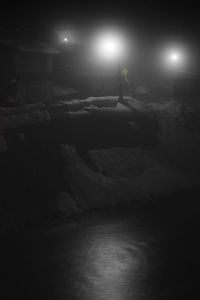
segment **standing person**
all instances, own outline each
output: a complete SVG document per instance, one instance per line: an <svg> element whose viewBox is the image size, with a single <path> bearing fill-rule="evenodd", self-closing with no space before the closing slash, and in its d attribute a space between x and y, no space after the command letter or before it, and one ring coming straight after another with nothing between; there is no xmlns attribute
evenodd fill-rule
<svg viewBox="0 0 200 300"><path fill-rule="evenodd" d="M124 94L125 92L126 96L131 96L131 85L128 79L128 69L126 68L121 69L119 65L118 64L117 75L117 82L118 94L119 98L118 101L122 103L124 103Z"/></svg>
<svg viewBox="0 0 200 300"><path fill-rule="evenodd" d="M117 69L116 80L118 95L119 99L118 97L118 102L123 102L123 75L121 71L121 67L119 62L118 61Z"/></svg>
<svg viewBox="0 0 200 300"><path fill-rule="evenodd" d="M125 92L127 96L131 96L131 87L130 83L128 79L128 74L129 72L127 68L123 68L121 72L123 80L123 86L124 92Z"/></svg>

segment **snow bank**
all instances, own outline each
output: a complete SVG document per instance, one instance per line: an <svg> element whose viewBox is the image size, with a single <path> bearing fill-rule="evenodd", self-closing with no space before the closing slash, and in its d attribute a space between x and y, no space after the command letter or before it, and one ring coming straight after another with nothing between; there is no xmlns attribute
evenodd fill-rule
<svg viewBox="0 0 200 300"><path fill-rule="evenodd" d="M56 204L57 212L63 214L67 216L76 213L78 213L80 210L77 205L76 203L70 194L68 193L60 192L56 199Z"/></svg>
<svg viewBox="0 0 200 300"><path fill-rule="evenodd" d="M95 171L88 167L77 155L75 149L67 145L62 145L62 154L66 164L66 179L70 185L73 192L74 201L81 210L85 210L105 206L113 206L120 202L125 203L143 202L150 201L151 197L159 197L177 191L188 189L200 183L200 178L193 179L181 172L152 159L150 155L139 149L130 151L126 149L102 150L90 151L90 155L93 155L93 159L97 160L97 165L98 171ZM106 164L113 154L115 156L107 167ZM118 159L119 167L116 167L114 164ZM126 166L121 169L124 162L126 162ZM129 160L131 163L131 169L128 163Z"/></svg>
<svg viewBox="0 0 200 300"><path fill-rule="evenodd" d="M118 103L115 108L109 107L103 107L99 108L95 106L92 105L88 107L84 107L86 108L84 109L92 115L108 115L113 114L128 115L126 114L130 115L132 114L132 110L126 106L120 103Z"/></svg>
<svg viewBox="0 0 200 300"><path fill-rule="evenodd" d="M121 177L129 179L133 179L139 176L147 168L154 163L153 159L148 154L148 152L141 148L111 148L113 149L90 150L89 153L89 157L98 173L103 173L110 177L115 178Z"/></svg>
<svg viewBox="0 0 200 300"><path fill-rule="evenodd" d="M138 112L142 113L146 113L150 111L148 105L141 101L134 98L126 97L124 99L124 103L126 106L127 104L129 108Z"/></svg>
<svg viewBox="0 0 200 300"><path fill-rule="evenodd" d="M133 109L142 112L148 110L142 102L135 99L130 99L129 97L125 97L125 102L127 99L128 103L118 103L118 96L107 96L105 97L89 97L83 100L76 100L61 102L54 104L50 105L48 109L49 113L51 114L52 118L57 118L61 116L72 116L77 117L78 115L83 116L81 115L95 114L125 113L131 113ZM130 105L127 104L130 103Z"/></svg>
<svg viewBox="0 0 200 300"><path fill-rule="evenodd" d="M100 108L103 107L115 107L117 105L118 101L118 97L114 96L107 96L105 97L89 97L81 101L84 105L85 106L95 106Z"/></svg>
<svg viewBox="0 0 200 300"><path fill-rule="evenodd" d="M103 115L108 114L121 114L119 115L127 114L131 115L133 111L135 112L144 113L149 112L148 106L140 101L129 97L124 97L124 102L119 104L117 96L107 96L105 97L89 97L83 100L75 100L56 103L52 104L48 106L42 103L37 103L25 105L23 107L15 108L4 108L0 109L0 132L8 128L21 126L22 125L40 122L45 121L51 119L63 117L78 117L87 116L90 114L99 114Z"/></svg>
<svg viewBox="0 0 200 300"><path fill-rule="evenodd" d="M77 118L83 117L87 117L89 116L89 112L83 109L78 111L72 112L65 112L64 115L65 117L74 118L74 119Z"/></svg>
<svg viewBox="0 0 200 300"><path fill-rule="evenodd" d="M85 107L84 106L81 101L82 100L71 100L73 101L60 102L63 106L63 110L66 111L76 111L81 110Z"/></svg>

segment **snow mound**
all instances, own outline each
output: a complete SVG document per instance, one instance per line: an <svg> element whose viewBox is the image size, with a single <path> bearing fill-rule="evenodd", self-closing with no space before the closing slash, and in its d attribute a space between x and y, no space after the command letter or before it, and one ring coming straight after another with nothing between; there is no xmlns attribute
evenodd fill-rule
<svg viewBox="0 0 200 300"><path fill-rule="evenodd" d="M85 110L91 114L99 114L97 115L109 114L113 113L114 114L119 113L124 114L122 113L129 114L133 112L126 106L120 103L119 103L115 106L117 107L97 107L92 105L87 107L85 107Z"/></svg>
<svg viewBox="0 0 200 300"><path fill-rule="evenodd" d="M92 170L78 157L74 148L68 145L62 145L62 154L66 164L66 179L70 185L73 192L73 196L77 206L84 210L105 206L113 206L120 202L125 203L133 203L136 201L149 201L153 197L159 197L178 191L188 189L199 184L200 180L199 178L194 179L189 177L185 174L175 169L165 165L155 160L154 161L142 150L136 150L131 153L129 151L129 158L127 158L127 150L126 148L123 154L123 149L108 150L108 152L102 151L91 152L94 156L92 157L101 157L101 160L97 160L97 166L100 172ZM109 155L111 158L111 152L116 156L106 168L107 174L103 174ZM120 164L119 168L112 164L117 160L117 157ZM128 160L132 163L131 170L129 169ZM127 161L126 167L122 167L124 161Z"/></svg>
<svg viewBox="0 0 200 300"><path fill-rule="evenodd" d="M89 150L89 157L94 165L97 172L105 174L110 177L115 178L121 177L129 179L133 179L137 177L144 172L144 170L155 163L152 158L148 155L148 152L143 149L139 148L111 148L113 149Z"/></svg>
<svg viewBox="0 0 200 300"><path fill-rule="evenodd" d="M174 117L175 117L179 116L181 111L182 105L183 104L179 103L172 99L173 100L169 101L160 103L153 102L155 103L149 103L148 105L149 109L153 111L158 114L169 114Z"/></svg>
<svg viewBox="0 0 200 300"><path fill-rule="evenodd" d="M81 117L87 117L89 115L89 111L88 113L87 111L82 109L82 110L71 112L65 112L64 115L66 117L75 118L73 119Z"/></svg>
<svg viewBox="0 0 200 300"><path fill-rule="evenodd" d="M76 203L73 198L72 198L70 194L62 192L57 196L56 202L57 210L59 213L69 216L67 215L73 214L79 212L80 209L78 208Z"/></svg>
<svg viewBox="0 0 200 300"><path fill-rule="evenodd" d="M96 106L100 108L101 107L114 107L116 106L118 101L118 97L112 96L108 96L104 97L89 97L83 100L80 101L85 105L83 106L89 106L91 105Z"/></svg>
<svg viewBox="0 0 200 300"><path fill-rule="evenodd" d="M145 113L149 111L148 105L141 101L134 98L126 97L124 99L124 103L126 106L127 104L129 108L138 112L142 112Z"/></svg>

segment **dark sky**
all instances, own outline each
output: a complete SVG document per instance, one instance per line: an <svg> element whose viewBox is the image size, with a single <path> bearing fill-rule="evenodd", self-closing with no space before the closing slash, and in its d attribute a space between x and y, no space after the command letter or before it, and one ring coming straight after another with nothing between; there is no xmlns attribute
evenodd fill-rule
<svg viewBox="0 0 200 300"><path fill-rule="evenodd" d="M199 13L200 9L199 1L195 0L185 1L147 1L126 1L122 0L108 1L83 1L79 2L74 0L69 1L57 1L41 2L37 4L29 2L21 4L19 3L7 6L0 11L0 36L20 36L43 39L49 39L54 29L61 29L65 27L74 27L79 29L93 27L96 23L107 22L118 24L137 31L148 38L158 38L164 36L171 36L183 38L187 38L199 44L199 37L200 17Z"/></svg>

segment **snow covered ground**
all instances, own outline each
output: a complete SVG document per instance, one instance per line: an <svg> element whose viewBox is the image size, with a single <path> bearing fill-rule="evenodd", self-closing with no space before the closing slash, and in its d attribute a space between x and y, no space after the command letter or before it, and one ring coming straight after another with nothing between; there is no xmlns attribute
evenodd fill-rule
<svg viewBox="0 0 200 300"><path fill-rule="evenodd" d="M93 161L94 169L88 166L83 160L79 158L74 148L67 145L62 145L62 151L66 166L66 179L70 185L72 190L72 194L69 201L69 194L65 196L66 204L69 202L71 208L76 207L84 211L90 209L107 206L114 206L119 203L130 204L139 203L143 205L151 205L152 199L172 194L176 192L189 190L198 187L200 183L200 176L191 176L191 174L185 173L166 163L161 162L157 160L154 153L142 149L118 148L111 149L93 150L89 152L90 159ZM75 205L71 205L72 201Z"/></svg>
<svg viewBox="0 0 200 300"><path fill-rule="evenodd" d="M73 163L66 167L68 178L74 194L74 201L84 206L80 209L85 209L97 206L112 205L119 202L150 201L150 199L163 196L181 191L195 189L199 188L200 182L199 170L200 164L199 154L200 150L199 125L200 114L198 113L198 109L191 106L186 106L173 100L165 103L157 103L145 104L138 100L126 98L126 105L118 103L114 110L127 111L135 111L147 115L153 115L157 118L159 129L159 145L152 151L148 151L141 148L121 148L90 150L89 157L92 162L94 169L89 168L77 155L75 150L67 146L65 149L65 158L73 153ZM88 110L101 112L107 110L107 108L102 108L92 107Z"/></svg>
<svg viewBox="0 0 200 300"><path fill-rule="evenodd" d="M118 97L110 96L105 97L89 97L83 100L76 99L71 101L62 101L52 104L48 106L42 103L29 104L22 107L10 108L0 108L0 132L3 136L5 131L8 129L17 128L31 124L35 124L41 122L45 122L53 119L57 119L65 117L68 118L73 118L86 117L90 115L96 115L96 114L104 116L105 115L122 115L126 116L131 115L133 111L144 111L145 105L140 101L126 97L125 96L125 100L129 105L118 103ZM0 145L0 151L4 151L5 147ZM4 135L4 139L6 138Z"/></svg>

